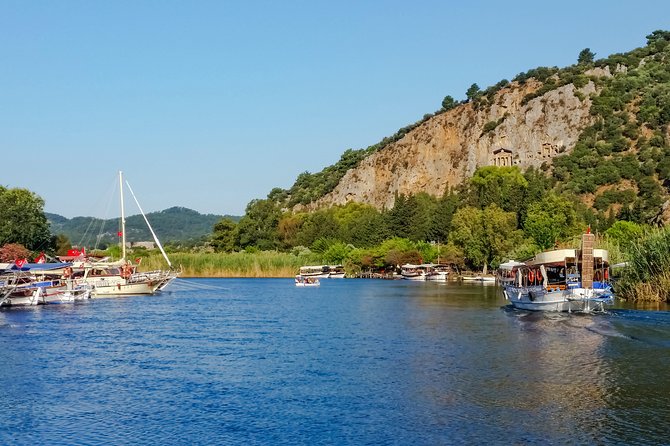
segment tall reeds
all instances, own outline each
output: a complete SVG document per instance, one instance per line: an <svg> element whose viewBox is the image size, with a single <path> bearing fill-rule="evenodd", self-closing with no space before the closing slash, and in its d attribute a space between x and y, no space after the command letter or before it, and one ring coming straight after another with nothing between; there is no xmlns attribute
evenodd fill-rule
<svg viewBox="0 0 670 446"><path fill-rule="evenodd" d="M618 296L623 299L637 301L670 301L670 229L666 228L653 230L646 236L636 242L631 243L628 249L628 266L624 271L622 279L617 282L615 290Z"/></svg>
<svg viewBox="0 0 670 446"><path fill-rule="evenodd" d="M322 262L318 255L297 255L272 251L261 251L263 252L251 253L242 252L236 253L176 253L170 254L170 259L174 267L182 271L182 277L248 277L252 278L265 277L291 277L297 274L300 267L309 264L321 264ZM152 254L142 259L141 270L147 271L166 267L164 259L158 254Z"/></svg>

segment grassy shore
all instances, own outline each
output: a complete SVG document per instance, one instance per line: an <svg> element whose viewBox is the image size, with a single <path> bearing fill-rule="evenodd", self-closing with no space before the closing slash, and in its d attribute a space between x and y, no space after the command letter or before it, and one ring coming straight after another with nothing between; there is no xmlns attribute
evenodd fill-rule
<svg viewBox="0 0 670 446"><path fill-rule="evenodd" d="M174 267L182 270L181 277L207 277L211 278L228 277L260 278L265 277L294 277L298 272L300 267L309 264L322 264L321 259L313 255L297 255L272 251L262 251L264 252L250 253L243 252L235 253L173 253L169 255ZM141 270L147 271L166 267L165 261L160 255L152 254L142 258Z"/></svg>
<svg viewBox="0 0 670 446"><path fill-rule="evenodd" d="M639 241L633 244L629 250L628 265L621 280L616 284L615 291L619 297L625 300L655 302L670 302L670 229L665 228L655 230Z"/></svg>

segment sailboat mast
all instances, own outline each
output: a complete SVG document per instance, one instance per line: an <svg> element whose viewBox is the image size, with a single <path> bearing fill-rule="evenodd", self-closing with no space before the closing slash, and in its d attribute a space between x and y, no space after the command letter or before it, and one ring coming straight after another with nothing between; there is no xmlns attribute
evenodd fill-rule
<svg viewBox="0 0 670 446"><path fill-rule="evenodd" d="M126 256L126 241L125 220L124 207L123 184L123 178L122 171L119 171L120 193L121 218L121 240L122 256L122 260L125 260Z"/></svg>
<svg viewBox="0 0 670 446"><path fill-rule="evenodd" d="M162 254L171 269L172 265L162 245L149 222L139 202L136 197L132 188L126 180L126 185L128 186L129 190L143 217L153 237L156 244L159 248Z"/></svg>

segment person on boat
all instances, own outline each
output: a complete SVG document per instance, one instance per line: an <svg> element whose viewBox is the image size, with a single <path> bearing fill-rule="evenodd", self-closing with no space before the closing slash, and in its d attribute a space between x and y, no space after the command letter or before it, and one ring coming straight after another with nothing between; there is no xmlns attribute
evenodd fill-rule
<svg viewBox="0 0 670 446"><path fill-rule="evenodd" d="M121 269L121 277L125 279L126 279L130 278L131 274L131 269L130 265L126 264L124 264Z"/></svg>

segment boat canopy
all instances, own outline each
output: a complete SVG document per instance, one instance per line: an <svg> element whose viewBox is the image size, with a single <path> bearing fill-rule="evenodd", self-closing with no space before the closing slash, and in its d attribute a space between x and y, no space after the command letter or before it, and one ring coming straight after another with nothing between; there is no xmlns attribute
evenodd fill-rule
<svg viewBox="0 0 670 446"><path fill-rule="evenodd" d="M410 269L415 268L413 269L420 268L430 268L435 266L435 265L431 263L427 264L409 264L409 263L401 266L401 268L406 269Z"/></svg>
<svg viewBox="0 0 670 446"><path fill-rule="evenodd" d="M578 255L578 250L574 249L561 249L557 250L547 251L538 254L532 259L525 263L530 266L545 264L563 264L566 259L576 259ZM608 251L603 249L593 249L594 259L599 259L606 264L609 260L608 255Z"/></svg>
<svg viewBox="0 0 670 446"><path fill-rule="evenodd" d="M522 266L524 265L524 263L516 261L512 259L507 262L503 263L499 265L499 269L510 270L511 270L515 267Z"/></svg>
<svg viewBox="0 0 670 446"><path fill-rule="evenodd" d="M20 267L14 263L9 264L5 268L6 271L19 271L17 270L26 271L48 271L60 269L67 267L72 265L66 262L64 263L27 263Z"/></svg>

